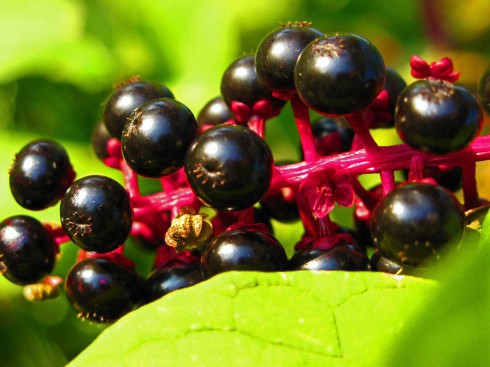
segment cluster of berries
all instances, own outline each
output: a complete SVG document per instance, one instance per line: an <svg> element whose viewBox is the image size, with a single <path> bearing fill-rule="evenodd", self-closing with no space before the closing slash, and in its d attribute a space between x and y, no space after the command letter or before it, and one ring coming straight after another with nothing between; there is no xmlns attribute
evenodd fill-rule
<svg viewBox="0 0 490 367"><path fill-rule="evenodd" d="M377 48L368 40L356 34L325 35L306 22L283 24L264 38L254 56L240 57L227 68L221 80L221 95L207 103L195 119L193 113L159 82L134 79L117 86L104 104L103 118L94 131L92 145L98 157L108 166L122 171L124 186L110 178L98 174L77 179L65 149L53 140L34 140L18 152L10 171L10 187L15 200L24 208L38 211L56 204L60 201L60 226L44 224L29 216L13 216L0 223L0 270L9 281L24 286L28 299L48 299L58 294L61 283L71 304L82 318L98 322L112 322L142 304L225 271L236 270L273 271L298 270L375 270L408 275L438 260L447 248L458 248L468 223L466 212L482 206L475 180L475 162L490 159L490 139L480 135L483 117L481 106L490 111L490 70L481 79L478 99L456 83L458 76L448 58L430 64L415 56L411 58L412 75L418 80L408 86L398 73L386 66ZM275 162L265 139L266 121L278 115L288 101L292 109L301 141L301 162ZM124 255L124 244L130 235L155 253L154 270L146 280L136 272L132 261ZM291 259L273 234L269 218L288 223L301 220L305 231ZM77 261L64 280L51 274L62 243L72 242L80 248ZM380 147L372 137L370 129L395 127L404 144ZM342 227L329 218L336 205L355 206L355 229ZM161 181L162 192L142 195L138 180L140 176ZM380 174L380 186L366 190L357 178L363 174ZM463 187L464 206L450 192ZM395 182L395 171L405 171L406 182ZM310 110L323 116L310 123ZM215 209L211 217L201 211L204 206ZM368 257L366 247L375 245L374 255Z"/></svg>

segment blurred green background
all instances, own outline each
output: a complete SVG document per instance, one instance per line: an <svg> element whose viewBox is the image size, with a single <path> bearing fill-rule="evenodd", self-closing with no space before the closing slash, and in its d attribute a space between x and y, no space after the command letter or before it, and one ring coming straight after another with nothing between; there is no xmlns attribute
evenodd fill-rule
<svg viewBox="0 0 490 367"><path fill-rule="evenodd" d="M395 68L410 82L408 60L413 53L434 61L446 56L452 56L456 70L462 71L461 83L473 89L490 58L490 22L490 0L381 1L347 0L328 1L316 0L287 0L272 2L258 0L236 1L210 0L141 0L137 1L115 0L0 0L0 172L4 173L0 180L0 220L15 214L28 213L16 204L10 195L7 171L16 152L34 137L49 137L59 140L67 147L78 176L99 172L119 179L117 172L110 171L97 161L90 147L90 137L93 126L100 119L102 104L114 85L135 75L164 82L173 92L177 99L187 105L196 115L208 100L218 95L221 76L226 67L238 56L253 53L261 39L281 22L306 20L325 33L354 32L369 38L383 54L386 64ZM22 290L0 278L0 366L62 366L78 354L104 327L80 322L64 298L39 304L30 304L22 298ZM298 159L298 139L290 111L287 106L282 115L269 123L267 139L276 159ZM55 273L63 276L74 262L76 250L72 244L66 244ZM33 214L43 220L58 221L58 206ZM145 272L152 255L133 249L131 254L142 261L137 265ZM351 221L348 211L337 211L336 219L347 224ZM396 142L393 132L385 131L376 136L384 141ZM287 239L296 228L281 231ZM294 233L291 237L296 238L302 233Z"/></svg>

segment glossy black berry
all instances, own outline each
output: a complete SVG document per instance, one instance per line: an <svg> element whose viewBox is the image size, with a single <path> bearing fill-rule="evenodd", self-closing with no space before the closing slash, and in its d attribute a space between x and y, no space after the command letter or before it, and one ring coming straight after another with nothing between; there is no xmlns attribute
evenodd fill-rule
<svg viewBox="0 0 490 367"><path fill-rule="evenodd" d="M51 140L36 140L24 146L16 156L13 164L10 170L10 188L13 196L17 203L26 209L35 210L41 210L54 205L61 199L65 192L72 182L75 176L67 152L61 144Z"/></svg>
<svg viewBox="0 0 490 367"><path fill-rule="evenodd" d="M158 98L174 98L172 92L164 85L155 81L137 81L122 85L114 90L105 104L103 114L103 118L105 125L111 136L120 139L124 126L134 109L135 109L147 101Z"/></svg>
<svg viewBox="0 0 490 367"><path fill-rule="evenodd" d="M423 183L410 183L398 187L385 196L378 204L372 212L370 225L373 241L385 257L399 264L404 264L414 266L422 266L431 262L439 260L444 249L450 248L458 245L464 233L465 221L465 215L459 203L449 191L439 186Z"/></svg>
<svg viewBox="0 0 490 367"><path fill-rule="evenodd" d="M185 160L185 172L190 186L194 193L207 205L215 208L237 210L246 208L256 203L268 189L272 175L273 165L272 153L263 139L246 127L238 125L220 125L207 130L195 139L188 151Z"/></svg>
<svg viewBox="0 0 490 367"><path fill-rule="evenodd" d="M294 79L294 69L298 58L302 50L311 42L318 37L324 36L322 32L308 26L291 25L282 27L271 32L262 40L257 49L255 56L255 64L257 75L260 81L272 91L291 92L295 90Z"/></svg>
<svg viewBox="0 0 490 367"><path fill-rule="evenodd" d="M171 98L152 99L135 110L125 125L121 139L123 157L132 170L141 176L156 178L172 174L182 167L187 149L197 134L197 124L193 114L185 105Z"/></svg>
<svg viewBox="0 0 490 367"><path fill-rule="evenodd" d="M288 262L285 250L282 246L271 234L250 228L243 228L224 232L212 239L203 252L201 259L201 270L204 278L209 278L219 273L230 271L278 271L285 270Z"/></svg>
<svg viewBox="0 0 490 367"><path fill-rule="evenodd" d="M289 261L289 270L332 270L355 271L359 271L368 270L369 260L365 254L357 249L355 245L339 244L332 248L327 250L318 249L313 246L308 246L296 252Z"/></svg>
<svg viewBox="0 0 490 367"><path fill-rule="evenodd" d="M302 52L298 59L295 69L294 79L298 94L305 104L312 109L324 115L335 116L345 115L360 111L367 107L374 99L382 89L385 77L385 67L384 62L379 52L371 42L355 34L340 35L320 37L311 42Z"/></svg>
<svg viewBox="0 0 490 367"><path fill-rule="evenodd" d="M197 122L199 127L209 125L213 126L221 124L234 119L234 115L233 113L225 102L222 96L218 96L209 101L206 105L202 108L197 117Z"/></svg>
<svg viewBox="0 0 490 367"><path fill-rule="evenodd" d="M327 156L343 152L347 152L351 149L354 136L354 131L346 121L342 118L333 118L325 116L315 119L312 123L312 130L314 137L314 142L317 153L322 156Z"/></svg>
<svg viewBox="0 0 490 367"><path fill-rule="evenodd" d="M480 78L477 88L477 92L480 103L483 109L487 115L490 115L490 65L485 71Z"/></svg>
<svg viewBox="0 0 490 367"><path fill-rule="evenodd" d="M474 96L462 87L438 80L419 80L409 85L399 96L395 116L395 125L399 136L405 143L415 149L434 154L444 154L454 152L465 148L479 133L482 126L482 112Z"/></svg>
<svg viewBox="0 0 490 367"><path fill-rule="evenodd" d="M202 281L203 279L200 269L199 263L186 264L184 263L173 263L168 266L165 266L153 271L150 275L147 281L147 301L149 302L160 298L173 291L189 287Z"/></svg>
<svg viewBox="0 0 490 367"><path fill-rule="evenodd" d="M130 267L123 262L112 258L92 257L83 260L73 266L66 277L65 288L66 294L69 301L81 318L97 322L113 322L140 305L144 298L144 280Z"/></svg>
<svg viewBox="0 0 490 367"><path fill-rule="evenodd" d="M47 229L37 220L31 217L22 215L18 215L9 218L0 223L0 272L10 281L16 284L23 285L37 282L50 273L53 269L58 248L53 237Z"/></svg>
<svg viewBox="0 0 490 367"><path fill-rule="evenodd" d="M129 197L124 188L117 182L109 177L95 175L82 178L74 182L70 187L61 203L60 210L60 217L63 228L73 242L83 249L92 252L104 253L114 250L126 240L131 229L132 221L132 212Z"/></svg>
<svg viewBox="0 0 490 367"><path fill-rule="evenodd" d="M232 108L232 101L240 102L250 107L260 100L265 99L269 100L275 109L284 105L284 101L272 97L271 91L263 84L258 79L254 63L254 56L244 56L233 62L226 70L221 81L221 93L227 105Z"/></svg>

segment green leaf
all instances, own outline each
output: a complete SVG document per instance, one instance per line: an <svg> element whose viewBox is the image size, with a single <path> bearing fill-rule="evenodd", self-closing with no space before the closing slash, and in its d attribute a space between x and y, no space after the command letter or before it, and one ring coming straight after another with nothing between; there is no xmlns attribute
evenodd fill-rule
<svg viewBox="0 0 490 367"><path fill-rule="evenodd" d="M490 366L490 353L488 348L490 344L490 273L489 269L490 259L490 216L487 216L483 226L480 244L478 250L471 246L463 253L454 254L444 266L444 277L442 286L435 292L417 317L413 319L413 326L407 333L396 340L391 347L387 349L392 351L387 357L385 366L398 365L401 360L404 366Z"/></svg>
<svg viewBox="0 0 490 367"><path fill-rule="evenodd" d="M276 273L236 272L224 273L198 285L172 293L129 314L103 332L95 342L71 363L71 367L139 365L150 366L279 366L320 365L347 366L372 365L378 358L386 341L397 337L410 326L407 321L427 296L438 287L434 281L369 272L315 272L305 271Z"/></svg>

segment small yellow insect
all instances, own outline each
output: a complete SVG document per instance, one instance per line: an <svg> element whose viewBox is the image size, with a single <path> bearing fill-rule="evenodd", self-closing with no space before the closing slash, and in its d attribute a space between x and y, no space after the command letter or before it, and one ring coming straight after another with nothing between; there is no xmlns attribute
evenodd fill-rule
<svg viewBox="0 0 490 367"><path fill-rule="evenodd" d="M165 242L170 246L174 247L178 252L185 251L190 251L203 248L206 245L212 234L213 228L211 222L204 220L208 215L204 213L196 213L194 209L187 207L182 207L179 214L173 219L170 227L165 234Z"/></svg>

